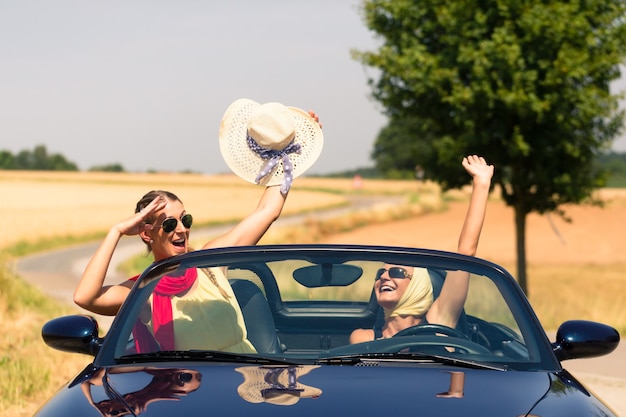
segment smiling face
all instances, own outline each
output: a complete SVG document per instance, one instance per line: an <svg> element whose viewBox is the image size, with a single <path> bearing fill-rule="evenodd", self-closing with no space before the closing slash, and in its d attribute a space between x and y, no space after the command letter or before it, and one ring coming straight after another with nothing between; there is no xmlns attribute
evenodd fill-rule
<svg viewBox="0 0 626 417"><path fill-rule="evenodd" d="M400 268L405 270L408 276L412 275L413 271L413 268L399 265L385 264L383 267L385 270L376 281L374 286L376 295L379 305L385 308L391 309L395 307L406 290L410 283L410 278L390 278L390 268ZM392 275L396 276L396 274L392 272ZM395 272L399 272L397 269Z"/></svg>
<svg viewBox="0 0 626 417"><path fill-rule="evenodd" d="M153 229L146 232L149 236L151 241L150 245L156 261L180 254L186 253L188 249L189 228L186 228L181 220L186 213L184 206L181 201L167 199L167 203L164 208L156 213L152 223ZM165 220L170 218L177 220L174 230L169 232L165 231L162 225Z"/></svg>

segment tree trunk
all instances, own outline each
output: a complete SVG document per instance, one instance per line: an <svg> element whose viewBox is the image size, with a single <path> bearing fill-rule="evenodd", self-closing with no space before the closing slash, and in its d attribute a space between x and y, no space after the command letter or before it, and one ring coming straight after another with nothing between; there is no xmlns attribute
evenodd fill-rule
<svg viewBox="0 0 626 417"><path fill-rule="evenodd" d="M528 298L529 295L527 283L526 247L525 245L526 239L526 228L525 228L527 212L522 207L516 206L514 207L515 219L516 242L517 258L517 281L522 289Z"/></svg>

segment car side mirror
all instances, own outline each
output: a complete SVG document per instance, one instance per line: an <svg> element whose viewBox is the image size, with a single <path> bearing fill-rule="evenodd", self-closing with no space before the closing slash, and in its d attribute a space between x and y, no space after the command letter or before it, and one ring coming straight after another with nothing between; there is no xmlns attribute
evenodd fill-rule
<svg viewBox="0 0 626 417"><path fill-rule="evenodd" d="M618 345L620 340L620 336L617 330L610 326L600 323L590 321L576 320L572 320L563 323L559 328L556 335L556 340L552 345L553 350L559 360L590 358L601 356L611 353Z"/></svg>
<svg viewBox="0 0 626 417"><path fill-rule="evenodd" d="M42 328L42 337L44 341L49 347L62 351L74 353L80 353L95 356L101 348L103 339L98 336L98 324L94 317L84 315L72 315L53 319L44 324Z"/></svg>

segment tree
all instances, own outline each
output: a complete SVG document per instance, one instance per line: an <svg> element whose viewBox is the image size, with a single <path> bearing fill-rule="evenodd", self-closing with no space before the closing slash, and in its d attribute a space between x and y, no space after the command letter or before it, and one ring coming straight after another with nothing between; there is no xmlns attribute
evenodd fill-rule
<svg viewBox="0 0 626 417"><path fill-rule="evenodd" d="M48 154L47 148L43 145L36 145L32 152L28 150L23 150L14 156L9 151L0 151L0 169L23 170L46 170L69 171L78 171L77 165L69 161L61 154Z"/></svg>
<svg viewBox="0 0 626 417"><path fill-rule="evenodd" d="M125 170L122 164L118 163L111 163L109 164L101 165L97 165L90 168L89 167L89 171L94 172L125 172Z"/></svg>
<svg viewBox="0 0 626 417"><path fill-rule="evenodd" d="M600 156L598 160L599 167L597 168L607 171L609 175L607 186L612 187L626 187L626 153L620 153L611 152Z"/></svg>
<svg viewBox="0 0 626 417"><path fill-rule="evenodd" d="M375 162L377 170L384 173L386 178L400 179L405 178L416 178L418 170L423 173L423 169L433 157L434 150L432 144L433 137L426 124L418 118L413 117L391 119L388 125L382 129L377 138L371 156Z"/></svg>
<svg viewBox="0 0 626 417"><path fill-rule="evenodd" d="M0 151L0 169L14 169L15 163L15 158L11 152L5 150L1 150L3 151Z"/></svg>
<svg viewBox="0 0 626 417"><path fill-rule="evenodd" d="M527 214L553 212L563 215L562 204L592 201L593 191L605 184L607 173L593 169L597 155L607 150L623 126L623 113L618 111L618 96L610 93L609 84L620 76L619 64L624 62L626 0L549 1L535 0L447 0L366 0L363 4L363 17L367 27L378 35L382 42L378 51L353 51L353 57L365 65L376 69L376 77L369 80L374 99L381 103L390 119L417 118L429 124L433 151L429 164L437 167L435 179L446 189L462 185L467 179L458 166L460 158L467 154L480 154L497 165L494 181L501 189L504 202L514 208L517 252L518 283L527 294L527 284L525 236Z"/></svg>

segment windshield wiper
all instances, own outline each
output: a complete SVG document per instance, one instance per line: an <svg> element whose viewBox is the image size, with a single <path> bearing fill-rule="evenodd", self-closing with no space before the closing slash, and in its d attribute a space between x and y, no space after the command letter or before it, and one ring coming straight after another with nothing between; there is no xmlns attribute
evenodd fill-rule
<svg viewBox="0 0 626 417"><path fill-rule="evenodd" d="M298 365L297 363L288 362L282 358L266 357L255 355L248 355L239 353L235 353L207 350L190 350L186 351L160 351L145 353L126 355L116 358L119 363L135 363L149 361L163 362L180 361L211 361L235 363L260 364L275 364Z"/></svg>
<svg viewBox="0 0 626 417"><path fill-rule="evenodd" d="M467 368L505 371L509 369L506 365L500 366L474 361L447 356L435 355L420 353L366 353L362 354L353 354L318 358L317 363L331 365L350 365L386 362L409 361L413 362L418 361L432 363L437 363Z"/></svg>

